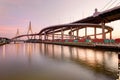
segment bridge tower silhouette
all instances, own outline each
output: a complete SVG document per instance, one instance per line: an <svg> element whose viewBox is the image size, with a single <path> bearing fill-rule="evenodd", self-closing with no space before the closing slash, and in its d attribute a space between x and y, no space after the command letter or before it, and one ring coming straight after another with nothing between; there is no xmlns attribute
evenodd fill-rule
<svg viewBox="0 0 120 80"><path fill-rule="evenodd" d="M19 36L20 35L19 30L20 29L17 29L16 36Z"/></svg>
<svg viewBox="0 0 120 80"><path fill-rule="evenodd" d="M16 36L19 36L19 29L17 29Z"/></svg>
<svg viewBox="0 0 120 80"><path fill-rule="evenodd" d="M18 28L15 36L16 37L20 35L19 30ZM14 39L13 40L14 44L15 43L19 40L20 40L20 38L16 38Z"/></svg>
<svg viewBox="0 0 120 80"><path fill-rule="evenodd" d="M29 23L29 27L27 32L27 36L28 34L33 34L31 23L31 20ZM33 36L30 37L28 36L28 39L32 39Z"/></svg>

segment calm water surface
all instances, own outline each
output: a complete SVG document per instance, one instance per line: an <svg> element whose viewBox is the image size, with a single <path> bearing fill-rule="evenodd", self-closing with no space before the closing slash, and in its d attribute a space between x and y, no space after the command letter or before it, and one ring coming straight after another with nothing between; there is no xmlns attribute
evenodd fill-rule
<svg viewBox="0 0 120 80"><path fill-rule="evenodd" d="M96 50L80 48L76 47L72 47L56 45L46 44L41 44L35 43L37 44L29 43L22 43L20 44L9 44L2 46L0 46L0 80L115 80L117 76L118 64L118 54L117 52L105 51Z"/></svg>

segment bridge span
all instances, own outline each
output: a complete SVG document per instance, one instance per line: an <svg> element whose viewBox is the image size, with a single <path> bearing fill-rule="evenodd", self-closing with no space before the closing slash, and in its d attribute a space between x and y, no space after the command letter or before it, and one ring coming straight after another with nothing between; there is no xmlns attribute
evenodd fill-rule
<svg viewBox="0 0 120 80"><path fill-rule="evenodd" d="M116 41L114 40L112 38L112 34L113 28L110 26L108 26L105 24L113 21L118 20L120 19L120 6L116 6L118 7L115 7L111 9L101 12L98 12L97 9L93 15L77 21L71 23L59 25L51 26L47 27L43 29L38 33L34 34L33 33L30 34L20 35L13 38L11 39L15 39L28 36L39 36L39 40L45 41L49 41L56 42L56 41L61 42L59 41L64 42L87 42L104 43L112 43ZM92 28L93 30L93 34L88 34L89 31L87 31L88 28ZM28 33L31 30L32 33L31 27L31 21L29 24L29 28ZM99 39L96 37L98 36L101 35L102 37L103 38ZM97 32L97 29L101 29L101 32ZM81 32L82 29L84 29L84 34L82 33ZM109 34L109 39L107 38L106 37L107 34ZM120 40L115 40L118 42L120 43Z"/></svg>
<svg viewBox="0 0 120 80"><path fill-rule="evenodd" d="M52 26L42 29L39 33L39 35L43 35L46 36L50 34L53 35L55 33L60 32L62 37L63 35L64 37L63 33L64 31L69 30L69 35L71 36L75 36L73 35L76 30L76 36L79 37L79 30L85 28L86 31L85 32L85 36L94 36L95 40L97 37L95 36L100 35L102 35L102 39L106 39L106 34L109 33L110 33L110 39L112 39L112 33L113 29L112 28L105 25L105 23L108 23L112 21L119 20L120 18L120 6L116 6L118 7L115 7L111 9L101 12L95 12L93 15L83 19L67 24L59 25ZM91 27L94 28L94 34L92 35L87 35L87 29L86 29L87 27ZM96 28L100 28L102 29L102 33L97 34L96 29ZM54 39L54 35L53 38L51 39ZM104 31L107 30L107 32Z"/></svg>

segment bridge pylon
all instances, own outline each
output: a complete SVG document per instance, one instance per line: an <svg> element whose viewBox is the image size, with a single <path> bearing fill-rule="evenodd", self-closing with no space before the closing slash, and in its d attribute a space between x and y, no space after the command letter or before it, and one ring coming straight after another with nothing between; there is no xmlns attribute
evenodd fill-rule
<svg viewBox="0 0 120 80"><path fill-rule="evenodd" d="M15 37L20 35L19 30L18 28L15 36ZM21 38L17 38L13 39L13 42L16 43L18 39L19 41L20 39Z"/></svg>
<svg viewBox="0 0 120 80"><path fill-rule="evenodd" d="M17 29L16 36L19 36L20 35L19 30L20 29Z"/></svg>
<svg viewBox="0 0 120 80"><path fill-rule="evenodd" d="M28 34L33 34L31 23L31 20L29 23L29 27L27 33ZM28 39L32 39L33 36L29 37L28 35Z"/></svg>
<svg viewBox="0 0 120 80"><path fill-rule="evenodd" d="M17 29L16 36L19 36L19 29Z"/></svg>

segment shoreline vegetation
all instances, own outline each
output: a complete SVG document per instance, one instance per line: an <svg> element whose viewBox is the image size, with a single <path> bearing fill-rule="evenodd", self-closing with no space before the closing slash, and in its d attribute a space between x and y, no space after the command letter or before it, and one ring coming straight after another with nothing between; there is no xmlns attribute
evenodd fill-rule
<svg viewBox="0 0 120 80"><path fill-rule="evenodd" d="M10 39L6 38L0 37L0 46L10 43Z"/></svg>

